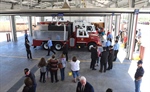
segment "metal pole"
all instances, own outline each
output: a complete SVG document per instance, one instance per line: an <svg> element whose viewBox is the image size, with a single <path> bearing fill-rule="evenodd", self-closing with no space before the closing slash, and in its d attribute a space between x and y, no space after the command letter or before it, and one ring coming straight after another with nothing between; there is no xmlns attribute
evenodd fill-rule
<svg viewBox="0 0 150 92"><path fill-rule="evenodd" d="M28 24L30 35L31 36L33 36L32 29L32 17L30 15L28 18Z"/></svg>
<svg viewBox="0 0 150 92"><path fill-rule="evenodd" d="M64 42L66 39L66 24L64 24Z"/></svg>
<svg viewBox="0 0 150 92"><path fill-rule="evenodd" d="M15 20L15 16L13 15L10 16L10 23L11 21L10 25L11 23L12 35L12 39L13 41L17 41L16 26Z"/></svg>

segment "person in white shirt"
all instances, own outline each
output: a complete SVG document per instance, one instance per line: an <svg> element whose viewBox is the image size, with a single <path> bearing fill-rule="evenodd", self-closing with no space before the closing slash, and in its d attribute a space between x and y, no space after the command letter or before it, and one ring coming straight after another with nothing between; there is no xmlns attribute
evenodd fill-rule
<svg viewBox="0 0 150 92"><path fill-rule="evenodd" d="M79 74L80 66L80 62L81 61L77 60L78 59L74 56L71 61L70 63L71 67L72 75L73 73L74 82L76 83L77 78L79 78Z"/></svg>

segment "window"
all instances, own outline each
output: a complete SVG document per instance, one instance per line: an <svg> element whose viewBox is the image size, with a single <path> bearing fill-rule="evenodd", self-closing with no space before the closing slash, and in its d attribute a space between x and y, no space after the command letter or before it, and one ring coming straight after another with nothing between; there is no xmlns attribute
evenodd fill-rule
<svg viewBox="0 0 150 92"><path fill-rule="evenodd" d="M87 26L87 31L93 31L92 26Z"/></svg>

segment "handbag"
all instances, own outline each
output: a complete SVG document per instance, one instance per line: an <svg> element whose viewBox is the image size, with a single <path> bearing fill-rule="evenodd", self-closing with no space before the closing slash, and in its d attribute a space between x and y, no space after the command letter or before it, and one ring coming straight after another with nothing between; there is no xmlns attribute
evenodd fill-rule
<svg viewBox="0 0 150 92"><path fill-rule="evenodd" d="M59 69L63 68L63 67L62 63L58 63L58 68L61 68Z"/></svg>

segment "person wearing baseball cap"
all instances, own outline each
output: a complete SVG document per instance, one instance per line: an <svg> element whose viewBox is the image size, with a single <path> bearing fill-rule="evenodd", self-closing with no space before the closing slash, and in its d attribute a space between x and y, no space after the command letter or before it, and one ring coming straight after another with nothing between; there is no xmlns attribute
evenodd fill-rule
<svg viewBox="0 0 150 92"><path fill-rule="evenodd" d="M143 63L142 60L139 60L137 63L138 68L137 69L134 77L135 79L135 92L140 92L140 85L142 81L142 78L144 74L144 70L142 66Z"/></svg>

